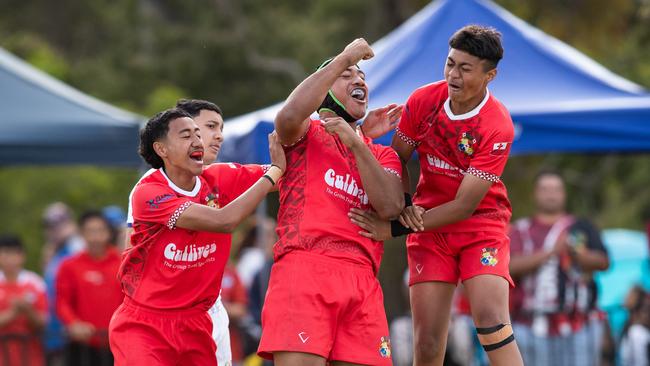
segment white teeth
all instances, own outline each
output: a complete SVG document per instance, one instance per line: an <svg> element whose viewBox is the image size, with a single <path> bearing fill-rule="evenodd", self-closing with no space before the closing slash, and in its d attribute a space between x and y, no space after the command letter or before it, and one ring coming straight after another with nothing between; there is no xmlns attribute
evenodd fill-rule
<svg viewBox="0 0 650 366"><path fill-rule="evenodd" d="M365 97L365 90L364 90L360 88L357 88L353 89L350 95L354 98L359 100L363 100Z"/></svg>

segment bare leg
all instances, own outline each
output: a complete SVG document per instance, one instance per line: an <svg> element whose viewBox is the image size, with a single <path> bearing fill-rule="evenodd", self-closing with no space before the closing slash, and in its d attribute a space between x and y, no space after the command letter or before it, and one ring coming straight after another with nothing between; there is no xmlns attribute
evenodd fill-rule
<svg viewBox="0 0 650 366"><path fill-rule="evenodd" d="M475 325L478 328L486 328L493 327L500 324L510 324L508 296L509 296L509 284L504 278L494 275L481 275L464 281L464 285L468 296ZM497 349L487 352L491 365L498 366L514 366L523 365L523 361L515 340Z"/></svg>
<svg viewBox="0 0 650 366"><path fill-rule="evenodd" d="M447 339L452 301L455 285L450 283L434 281L414 284L410 289L410 297L414 328L414 366L437 366L443 364Z"/></svg>
<svg viewBox="0 0 650 366"><path fill-rule="evenodd" d="M320 356L313 354L297 352L273 352L274 362L275 366L326 366L326 359Z"/></svg>

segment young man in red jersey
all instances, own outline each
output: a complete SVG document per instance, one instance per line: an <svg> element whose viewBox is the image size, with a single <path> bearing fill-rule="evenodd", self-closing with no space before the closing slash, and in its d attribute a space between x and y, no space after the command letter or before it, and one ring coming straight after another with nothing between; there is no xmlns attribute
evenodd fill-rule
<svg viewBox="0 0 650 366"><path fill-rule="evenodd" d="M176 102L176 107L188 113L199 127L204 147L203 161L206 167L215 162L224 139L223 134L224 124L222 111L219 106L209 101L194 99L181 99ZM217 358L219 365L228 366L232 365L232 358L229 331L229 318L220 296L208 312L213 322L213 337L217 346ZM257 165L251 165L229 164L231 174L236 175L232 178L239 183L242 192L256 182L264 173L265 166ZM126 247L130 246L129 240L132 232L133 218L132 199L134 188L129 197L127 223ZM151 169L144 174L143 178L157 170Z"/></svg>
<svg viewBox="0 0 650 366"><path fill-rule="evenodd" d="M122 302L124 296L116 277L120 263L120 255L111 242L113 233L109 221L98 211L86 211L79 219L79 227L86 246L85 250L63 261L56 279L56 288L57 292L56 303L57 314L65 326L69 342L66 347L66 365L70 366L91 364L96 365L105 365L114 364L108 342L108 326L112 315Z"/></svg>
<svg viewBox="0 0 650 366"><path fill-rule="evenodd" d="M508 291L512 281L509 272L509 242L507 231L511 210L505 186L500 180L514 136L514 129L508 110L488 91L487 86L497 75L496 67L503 54L499 33L490 27L466 26L452 35L444 72L445 80L420 87L409 98L392 145L399 155L407 176L406 165L414 151L418 152L421 174L412 205L408 204L398 221L393 222L393 236L412 232L406 240L410 273L410 295L414 326L414 365L441 365L443 361L453 293L459 280L463 282L471 305L472 314L479 338L493 365L523 365L514 337L508 313ZM353 221L368 231L362 234L381 240L391 237L391 226L385 222L377 221L373 214L354 210L351 214ZM409 192L408 179L404 177L404 191Z"/></svg>
<svg viewBox="0 0 650 366"><path fill-rule="evenodd" d="M364 39L356 39L338 55L301 83L291 94L275 119L275 127L287 153L287 171L279 186L280 200L277 229L279 239L274 248L274 262L262 315L262 336L258 352L262 357L273 358L276 365L349 365L353 364L390 365L390 344L381 288L376 277L383 251L382 243L360 236L356 226L349 221L347 214L350 208L373 209L386 219L398 216L403 207L403 193L401 188L399 159L391 148L373 144L354 128L356 122L365 116L368 92L364 74L355 64L374 55ZM319 111L319 120L310 120L310 114Z"/></svg>
<svg viewBox="0 0 650 366"><path fill-rule="evenodd" d="M204 170L203 163L204 148L199 128L187 113L179 109L172 109L159 113L150 120L140 134L140 154L157 171L143 178L137 185L132 197L134 223L131 247L125 251L118 276L125 294L124 302L114 314L109 327L109 338L116 365L177 365L182 364L217 365L216 347L211 335L212 323L207 312L217 299L224 268L230 252L230 233L244 218L250 214L280 178L285 168L284 154L275 134L268 135L272 165L253 185L241 184L239 172L228 164L214 164Z"/></svg>

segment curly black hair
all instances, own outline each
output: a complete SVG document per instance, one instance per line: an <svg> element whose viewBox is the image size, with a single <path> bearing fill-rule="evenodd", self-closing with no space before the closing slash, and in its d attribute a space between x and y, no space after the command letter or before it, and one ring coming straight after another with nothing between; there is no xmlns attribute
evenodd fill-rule
<svg viewBox="0 0 650 366"><path fill-rule="evenodd" d="M211 102L203 100L195 99L179 99L176 104L176 108L182 109L193 117L198 116L202 110L208 110L213 111L217 113L223 117L222 109L217 105Z"/></svg>
<svg viewBox="0 0 650 366"><path fill-rule="evenodd" d="M477 25L467 25L454 33L449 41L449 47L466 52L474 56L486 61L484 70L488 71L495 68L503 56L503 48L501 42L501 33L494 28Z"/></svg>
<svg viewBox="0 0 650 366"><path fill-rule="evenodd" d="M151 118L140 132L140 138L139 153L143 158L152 168L157 169L163 167L163 160L155 151L153 147L154 142L158 141L167 135L169 128L169 124L172 120L185 117L192 118L192 116L187 112L178 108L173 108L158 113Z"/></svg>

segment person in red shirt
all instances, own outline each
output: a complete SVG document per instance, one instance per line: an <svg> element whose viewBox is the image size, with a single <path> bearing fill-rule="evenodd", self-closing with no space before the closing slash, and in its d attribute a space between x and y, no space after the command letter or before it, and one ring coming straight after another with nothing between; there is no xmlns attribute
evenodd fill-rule
<svg viewBox="0 0 650 366"><path fill-rule="evenodd" d="M247 291L236 270L233 266L227 264L222 280L222 298L223 304L228 314L230 320L229 325L229 331L233 365L241 365L245 357L244 345L240 327L241 321L244 320L248 313L247 305L248 301Z"/></svg>
<svg viewBox="0 0 650 366"><path fill-rule="evenodd" d="M199 128L187 112L176 108L161 112L149 120L140 135L140 154L156 171L143 178L136 186L132 198L134 225L130 248L125 251L118 274L126 298L113 315L109 327L109 342L117 365L194 365L217 365L216 346L212 336L212 322L207 312L217 299L224 268L230 252L230 233L244 218L250 214L282 175L286 165L284 154L275 134L268 135L272 165L263 176L237 168L232 164L215 164L203 169L203 144Z"/></svg>
<svg viewBox="0 0 650 366"><path fill-rule="evenodd" d="M79 222L81 234L86 244L85 250L65 260L61 265L56 281L57 295L56 304L57 314L65 326L69 341L66 352L66 365L112 365L113 361L108 342L108 327L112 314L123 301L123 294L116 277L120 263L120 257L118 251L110 241L113 234L109 222L99 211L88 211L81 215Z"/></svg>
<svg viewBox="0 0 650 366"><path fill-rule="evenodd" d="M351 364L390 365L390 344L381 288L376 276L383 252L382 243L360 236L358 228L347 217L350 208L374 209L383 218L398 217L403 205L400 176L401 167L397 155L391 148L373 144L353 127L366 113L368 91L364 74L355 64L374 55L364 39L357 39L348 45L343 52L324 64L293 91L276 117L275 127L287 153L287 173L279 184L280 202L277 229L279 240L274 247L274 263L262 315L262 335L258 352L264 358L273 358L276 365L324 365L329 361L331 365ZM311 120L310 115L318 109L320 120Z"/></svg>
<svg viewBox="0 0 650 366"><path fill-rule="evenodd" d="M3 234L0 238L0 365L4 366L23 365L42 366L45 362L43 347L40 339L47 317L47 307L45 283L37 274L23 269L25 258L24 246L18 237Z"/></svg>
<svg viewBox="0 0 650 366"><path fill-rule="evenodd" d="M445 80L426 85L416 90L409 98L391 145L400 156L406 174L406 164L416 150L418 154L421 173L412 205L408 204L400 218L391 225L374 221L372 213L352 212L354 221L369 232L363 234L380 240L412 232L407 238L407 249L410 272L410 295L415 330L414 365L440 365L443 361L454 289L459 280L463 281L471 306L472 314L479 338L493 365L522 365L522 360L514 338L508 312L508 291L512 281L508 272L509 256L509 241L506 228L512 213L505 186L500 178L505 166L514 136L514 129L508 110L488 91L487 86L497 75L496 67L503 54L499 33L495 29L472 25L461 28L449 40L450 47L444 71ZM409 192L409 179L404 178L404 191Z"/></svg>

